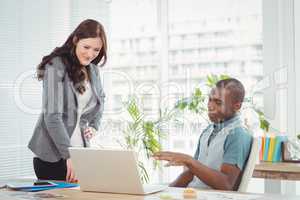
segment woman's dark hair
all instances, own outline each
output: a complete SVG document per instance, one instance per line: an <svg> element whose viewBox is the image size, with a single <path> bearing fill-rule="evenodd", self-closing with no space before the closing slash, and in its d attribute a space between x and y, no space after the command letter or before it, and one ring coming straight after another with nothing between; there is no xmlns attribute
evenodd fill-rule
<svg viewBox="0 0 300 200"><path fill-rule="evenodd" d="M38 65L37 70L37 76L38 80L43 80L44 76L45 69L46 63L52 65L51 61L53 57L59 56L62 60L66 67L66 71L69 77L72 81L74 86L78 92L83 93L85 92L84 82L85 78L85 74L83 70L84 65L81 65L75 53L75 49L76 47L75 42L77 43L79 40L87 38L95 38L99 37L101 40L103 45L100 51L98 56L91 62L96 65L101 61L100 67L106 63L107 59L107 42L106 37L103 26L98 22L91 19L87 19L80 23L76 29L72 32L64 44L60 47L56 47L50 54L43 57L42 62Z"/></svg>

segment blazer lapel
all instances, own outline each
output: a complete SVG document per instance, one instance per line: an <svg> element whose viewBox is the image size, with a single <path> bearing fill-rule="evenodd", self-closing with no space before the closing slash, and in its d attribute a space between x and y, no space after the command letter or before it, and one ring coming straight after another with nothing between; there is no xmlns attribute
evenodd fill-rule
<svg viewBox="0 0 300 200"><path fill-rule="evenodd" d="M89 64L88 69L91 81L91 86L95 95L96 95L97 101L99 104L100 102L100 94L98 93L97 82L101 80L98 80L98 79L95 72L94 71L94 70Z"/></svg>
<svg viewBox="0 0 300 200"><path fill-rule="evenodd" d="M65 79L64 81L66 82L68 86L71 90L72 94L73 93L75 101L75 106L78 107L78 98L76 90L74 87L73 83L70 79L68 75L66 73Z"/></svg>

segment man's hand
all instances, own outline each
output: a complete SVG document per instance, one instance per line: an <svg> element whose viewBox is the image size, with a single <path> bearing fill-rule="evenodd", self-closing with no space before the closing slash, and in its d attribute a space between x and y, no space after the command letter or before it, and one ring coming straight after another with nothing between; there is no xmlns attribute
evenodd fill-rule
<svg viewBox="0 0 300 200"><path fill-rule="evenodd" d="M78 182L78 180L76 179L74 170L72 164L71 160L70 158L66 160L67 169L66 180L68 182L73 182L71 183L75 182Z"/></svg>
<svg viewBox="0 0 300 200"><path fill-rule="evenodd" d="M170 161L165 165L168 166L180 166L184 165L185 166L189 165L189 164L193 159L194 158L186 154L171 152L165 151L161 151L163 152L158 152L153 155L153 158L157 160L163 160Z"/></svg>
<svg viewBox="0 0 300 200"><path fill-rule="evenodd" d="M87 127L84 131L84 137L89 140L90 139L95 136L96 132L96 129L92 127Z"/></svg>

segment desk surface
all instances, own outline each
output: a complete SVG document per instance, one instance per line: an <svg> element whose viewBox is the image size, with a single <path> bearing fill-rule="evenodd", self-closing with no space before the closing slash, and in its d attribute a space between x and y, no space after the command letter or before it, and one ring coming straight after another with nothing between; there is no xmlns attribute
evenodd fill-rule
<svg viewBox="0 0 300 200"><path fill-rule="evenodd" d="M42 200L46 199L53 200L113 200L123 199L121 200L163 200L162 196L164 195L165 199L172 200L177 200L184 199L182 195L183 188L169 188L162 192L144 196L140 195L132 195L118 194L102 193L86 192L82 192L77 189L64 189L52 190L34 193L27 193L21 192L9 191L5 189L0 190L0 199L11 200L15 200L19 199L26 200L26 199L31 200ZM198 197L196 198L199 200L254 200L279 200L283 199L288 200L299 200L300 196L288 196L268 194L256 194L244 193L230 192L218 191L198 190L197 193ZM49 198L52 194L54 198ZM168 198L165 196L168 195Z"/></svg>
<svg viewBox="0 0 300 200"><path fill-rule="evenodd" d="M254 169L253 177L258 178L274 179L281 180L300 180L300 163L293 163L281 162L277 163L267 162L261 162L255 166L255 171Z"/></svg>

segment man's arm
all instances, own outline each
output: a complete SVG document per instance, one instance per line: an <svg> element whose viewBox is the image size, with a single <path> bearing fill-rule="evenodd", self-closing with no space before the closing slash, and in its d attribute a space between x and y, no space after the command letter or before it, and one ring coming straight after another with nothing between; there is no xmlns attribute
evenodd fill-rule
<svg viewBox="0 0 300 200"><path fill-rule="evenodd" d="M243 169L251 148L252 138L244 128L238 127L233 130L227 137L224 144L224 148L223 163L219 171L214 170L207 167L202 164L196 160L190 159L186 162L186 164L194 175L195 175L205 183L210 186L216 189L229 190L236 190L239 179L240 174L242 173L241 169Z"/></svg>
<svg viewBox="0 0 300 200"><path fill-rule="evenodd" d="M193 174L189 171L191 170L186 170L180 174L176 180L169 185L171 187L185 187L191 182L193 178Z"/></svg>
<svg viewBox="0 0 300 200"><path fill-rule="evenodd" d="M202 181L206 184L215 189L224 190L235 190L236 184L241 171L237 166L229 164L224 163L221 167L221 170L219 171L212 169L202 164L196 160L193 159L186 163L190 171Z"/></svg>
<svg viewBox="0 0 300 200"><path fill-rule="evenodd" d="M228 164L223 163L221 167L220 171L215 170L208 167L200 163L199 161L188 155L180 153L168 152L159 152L154 155L154 159L161 160L165 160L169 161L169 165L174 165L176 166L181 165L185 165L189 169L188 171L193 175L198 177L202 181L206 184L215 189L224 190L234 190L237 181L241 171L236 165ZM178 182L186 179L181 180L179 175ZM173 182L177 184L177 181Z"/></svg>

